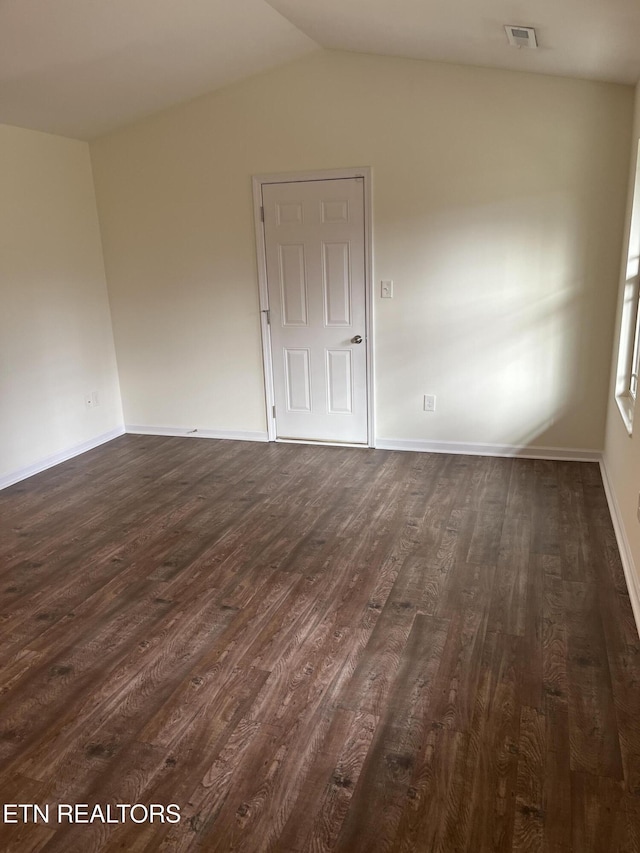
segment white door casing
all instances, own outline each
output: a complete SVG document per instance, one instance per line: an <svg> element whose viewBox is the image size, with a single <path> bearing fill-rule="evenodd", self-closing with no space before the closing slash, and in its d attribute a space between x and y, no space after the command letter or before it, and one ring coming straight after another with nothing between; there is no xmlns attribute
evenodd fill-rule
<svg viewBox="0 0 640 853"><path fill-rule="evenodd" d="M368 384L364 179L350 178L263 183L264 248L269 315L270 348L276 439L335 442L366 445L368 438Z"/></svg>

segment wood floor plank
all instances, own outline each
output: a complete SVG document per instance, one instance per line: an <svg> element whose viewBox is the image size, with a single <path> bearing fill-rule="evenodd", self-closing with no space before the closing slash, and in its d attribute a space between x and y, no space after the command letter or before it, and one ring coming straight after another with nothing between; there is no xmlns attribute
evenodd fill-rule
<svg viewBox="0 0 640 853"><path fill-rule="evenodd" d="M467 731L471 723L483 649L495 570L494 566L464 566L458 567L449 589L449 595L437 614L449 620L449 628L441 659L434 697L429 710L432 718L460 731Z"/></svg>
<svg viewBox="0 0 640 853"><path fill-rule="evenodd" d="M465 780L469 750L469 734L450 729L439 722L431 722L426 729L426 735L420 742L421 748L417 757L406 795L404 808L399 822L393 825L394 835L391 849L409 853L423 849L439 851L466 849L464 840L466 823Z"/></svg>
<svg viewBox="0 0 640 853"><path fill-rule="evenodd" d="M527 575L527 586L525 591L526 603L522 649L523 658L527 663L522 669L520 681L520 703L533 708L542 708L544 701L544 599L545 575L543 565L540 555L532 554L529 563Z"/></svg>
<svg viewBox="0 0 640 853"><path fill-rule="evenodd" d="M277 844L285 850L300 850L308 841L319 812L323 794L332 789L337 784L345 788L345 781L350 783L346 785L352 793L355 783L354 779L343 775L334 776L342 749L353 727L357 712L340 708L332 716L331 724L319 750L304 779L294 806L283 828Z"/></svg>
<svg viewBox="0 0 640 853"><path fill-rule="evenodd" d="M626 813L624 807L622 787L612 779L580 772L573 772L571 778L573 826L573 843L574 849L590 853L596 853L605 850L615 851L626 832Z"/></svg>
<svg viewBox="0 0 640 853"><path fill-rule="evenodd" d="M57 853L176 853L182 851L393 853L530 853L640 853L640 644L597 464L144 436L125 436L0 492L0 798L1 802L178 803L180 823L0 825L0 849Z"/></svg>
<svg viewBox="0 0 640 853"><path fill-rule="evenodd" d="M566 700L554 695L547 695L545 702L545 763L544 786L544 829L545 853L558 853L573 852L572 842L573 812L570 761L569 728L569 714Z"/></svg>
<svg viewBox="0 0 640 853"><path fill-rule="evenodd" d="M474 700L473 720L470 725L469 744L464 776L464 791L460 822L455 834L464 839L463 849L512 851L517 788L519 729L521 711L518 694L519 680L523 662L521 638L493 632L487 636L480 665L480 680Z"/></svg>
<svg viewBox="0 0 640 853"><path fill-rule="evenodd" d="M518 746L518 760L515 815L512 850L543 853L545 824L544 805L544 780L546 768L545 755L545 729L546 719L542 709L523 706L520 713L520 730Z"/></svg>
<svg viewBox="0 0 640 853"><path fill-rule="evenodd" d="M608 661L612 684L613 696L623 769L625 790L633 796L640 796L640 729L638 725L638 710L640 706L640 682L636 673L636 665L640 657L640 641L635 624L628 594L617 592L614 585L602 581L598 586L598 603L601 614Z"/></svg>
<svg viewBox="0 0 640 853"><path fill-rule="evenodd" d="M557 463L544 460L535 460L534 466L533 501L532 509L533 527L532 549L534 553L553 555L559 555L562 541L561 534L561 519L558 489L558 474Z"/></svg>
<svg viewBox="0 0 640 853"><path fill-rule="evenodd" d="M497 563L500 543L504 521L504 513L479 511L476 516L475 524L468 551L464 561L471 564L490 565Z"/></svg>
<svg viewBox="0 0 640 853"><path fill-rule="evenodd" d="M564 586L568 652L567 667L569 690L569 715L572 770L585 772L621 780L623 774L622 761L610 672L600 613L597 588L593 585L565 582Z"/></svg>
<svg viewBox="0 0 640 853"><path fill-rule="evenodd" d="M520 515L531 518L533 507L531 498L534 487L534 460L519 458L514 458L512 462L507 498L507 510L509 515L513 516Z"/></svg>
<svg viewBox="0 0 640 853"><path fill-rule="evenodd" d="M30 853L41 849L54 837L55 827L50 823L46 823L39 817L35 817L31 814L27 823L4 823L4 815L0 820L0 849L14 853ZM50 809L56 809L56 803L51 794L50 786L31 779L20 773L15 773L12 777L12 789L13 797L10 804L38 804L43 812L48 805ZM2 807L8 802L5 798ZM18 819L14 810L14 819Z"/></svg>
<svg viewBox="0 0 640 853"><path fill-rule="evenodd" d="M410 634L404 649L398 670L384 707L384 717L381 721L354 795L349 817L340 835L339 848L346 850L356 849L365 850L372 849L386 837L390 844L404 809L417 797L416 790L408 788L423 738L430 737L429 709L435 689L437 671L449 626L447 621L417 614L414 620ZM438 723L434 730L444 729L443 723Z"/></svg>
<svg viewBox="0 0 640 853"><path fill-rule="evenodd" d="M568 659L567 630L565 618L564 595L564 586L559 576L552 574L545 574L543 581L542 619L543 623L542 650L542 680L544 693L561 699L566 702L568 698L568 684L567 663Z"/></svg>
<svg viewBox="0 0 640 853"><path fill-rule="evenodd" d="M527 610L527 594L531 548L531 522L529 516L522 514L512 514L510 509L504 518L500 539L496 575L489 618L489 630L520 635L524 635Z"/></svg>
<svg viewBox="0 0 640 853"><path fill-rule="evenodd" d="M310 829L302 849L303 853L327 852L333 850L350 806L354 788L357 782L372 741L378 721L376 717L366 712L356 712L346 736L330 781L324 793L313 825Z"/></svg>

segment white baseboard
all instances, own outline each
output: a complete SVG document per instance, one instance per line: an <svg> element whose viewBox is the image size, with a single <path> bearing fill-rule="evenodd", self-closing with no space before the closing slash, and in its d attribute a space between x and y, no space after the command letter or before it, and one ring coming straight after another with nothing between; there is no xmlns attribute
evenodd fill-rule
<svg viewBox="0 0 640 853"><path fill-rule="evenodd" d="M528 458L529 459L583 461L598 462L601 458L601 452L581 449L550 448L544 447L490 444L481 444L460 442L417 440L387 439L376 439L375 445L377 449L454 454Z"/></svg>
<svg viewBox="0 0 640 853"><path fill-rule="evenodd" d="M640 637L640 579L637 572L616 496L612 488L611 483L605 461L601 459L600 466L605 492L621 558L623 569L637 629Z"/></svg>
<svg viewBox="0 0 640 853"><path fill-rule="evenodd" d="M0 490L46 470L123 435L125 431L123 427L118 427L108 432L47 457L41 459L31 465L8 473L0 477Z"/></svg>
<svg viewBox="0 0 640 853"><path fill-rule="evenodd" d="M134 425L126 424L124 432L133 434L199 438L206 438L247 441L268 442L268 431L235 431L199 429L189 430L184 428L160 427L141 425Z"/></svg>

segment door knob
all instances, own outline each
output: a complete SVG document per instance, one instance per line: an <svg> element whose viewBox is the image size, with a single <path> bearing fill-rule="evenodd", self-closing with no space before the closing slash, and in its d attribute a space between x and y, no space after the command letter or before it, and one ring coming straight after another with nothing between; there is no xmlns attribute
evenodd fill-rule
<svg viewBox="0 0 640 853"><path fill-rule="evenodd" d="M351 340L352 343L357 344L361 344L363 340L363 338L359 335L355 335Z"/></svg>

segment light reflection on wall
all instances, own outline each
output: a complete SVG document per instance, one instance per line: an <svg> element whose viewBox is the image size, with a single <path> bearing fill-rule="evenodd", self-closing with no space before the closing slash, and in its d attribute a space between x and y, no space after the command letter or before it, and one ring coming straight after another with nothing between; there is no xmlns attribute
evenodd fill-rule
<svg viewBox="0 0 640 853"><path fill-rule="evenodd" d="M425 420L425 438L443 441L468 441L471 433L478 442L550 446L570 441L575 432L575 411L589 393L605 394L609 365L597 363L589 333L601 326L602 295L598 289L598 271L592 268L594 236L585 225L577 196L559 192L498 201L492 204L450 211L436 223L423 223L423 266L420 285L412 290L412 310L405 315L403 340L383 357L392 359L396 392L404 385L409 396L418 384L426 392L437 394L439 389L463 389L463 394L443 395L439 405L446 407L447 429L439 434L437 420ZM585 424L585 447L589 447L589 437L604 425ZM407 222L404 234L412 230L415 238L416 222Z"/></svg>

